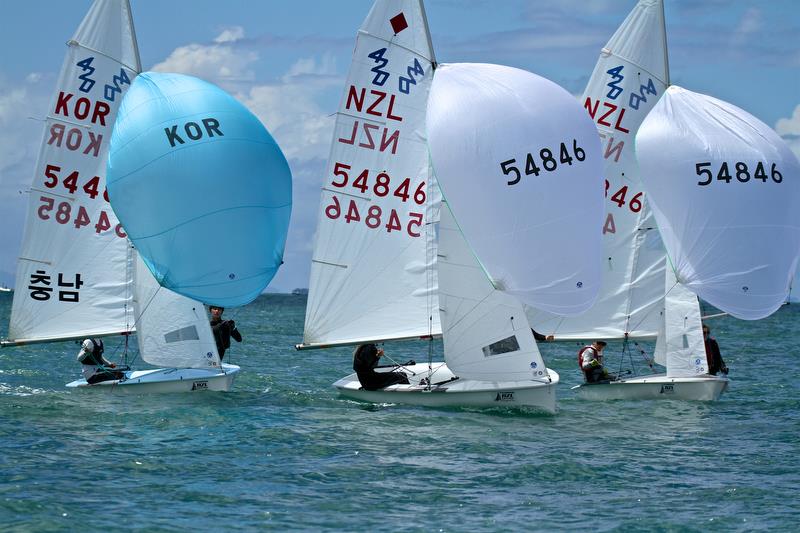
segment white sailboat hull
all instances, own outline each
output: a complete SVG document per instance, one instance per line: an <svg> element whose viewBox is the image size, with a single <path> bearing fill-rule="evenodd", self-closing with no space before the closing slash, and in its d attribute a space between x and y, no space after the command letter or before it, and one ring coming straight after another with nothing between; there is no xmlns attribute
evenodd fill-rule
<svg viewBox="0 0 800 533"><path fill-rule="evenodd" d="M550 413L556 413L556 387L559 381L559 376L555 371L548 369L550 381L533 381L535 380L499 382L457 379L444 363L438 362L432 365L432 386L420 385L420 380L428 377L429 367L426 362L399 368L376 369L379 371L387 371L398 370L406 373L411 383L394 385L375 391L363 390L355 372L334 383L341 395L356 400L374 403L397 403L435 407L458 406L501 407L526 407Z"/></svg>
<svg viewBox="0 0 800 533"><path fill-rule="evenodd" d="M202 391L229 391L240 370L240 366L223 363L221 371L217 369L167 368L125 372L126 380L111 380L89 385L85 379L80 379L67 384L65 387L86 390L96 390L119 391L136 394L167 393Z"/></svg>
<svg viewBox="0 0 800 533"><path fill-rule="evenodd" d="M579 398L592 401L619 400L646 400L650 399L716 401L729 386L729 378L722 376L700 375L692 377L668 377L664 374L655 374L610 382L594 383L590 384L585 383L572 388L577 394Z"/></svg>

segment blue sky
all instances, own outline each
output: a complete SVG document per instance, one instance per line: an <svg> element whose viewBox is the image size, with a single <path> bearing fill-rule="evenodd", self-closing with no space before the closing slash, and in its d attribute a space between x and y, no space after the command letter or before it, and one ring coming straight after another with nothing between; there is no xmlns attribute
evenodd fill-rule
<svg viewBox="0 0 800 533"><path fill-rule="evenodd" d="M259 116L287 154L294 176L294 207L284 265L269 289L282 292L307 285L319 194L333 128L333 118L344 84L357 29L369 10L372 0L245 1L179 0L131 0L143 68L192 74L217 84L234 94ZM672 83L726 100L750 112L777 130L800 156L800 2L793 0L665 0ZM635 4L635 0L428 0L425 5L438 62L489 62L524 68L555 81L577 96L583 91L602 47ZM69 40L90 5L90 0L27 0L23 2L5 2L0 28L0 185L0 283L12 284L27 204L27 192L41 135L42 123Z"/></svg>

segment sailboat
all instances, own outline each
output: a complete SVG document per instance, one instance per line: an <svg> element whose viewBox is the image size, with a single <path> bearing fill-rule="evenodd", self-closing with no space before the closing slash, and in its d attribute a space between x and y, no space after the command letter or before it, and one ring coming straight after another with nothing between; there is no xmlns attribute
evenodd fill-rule
<svg viewBox="0 0 800 533"><path fill-rule="evenodd" d="M3 284L4 285L0 286L0 293L8 292L12 292L12 289Z"/></svg>
<svg viewBox="0 0 800 533"><path fill-rule="evenodd" d="M491 65L450 65L437 69L433 80L434 61L423 5L417 1L377 1L360 30L344 100L341 105L329 165L331 183L323 188L322 207L314 253L304 340L299 348L434 335L441 326L446 362L413 363L385 369L406 372L410 384L396 384L380 390L364 390L354 373L334 383L343 396L360 400L435 406L527 406L555 413L558 374L544 365L519 297L538 301L554 309L578 312L591 305L598 284L573 256L553 280L557 260L550 263L550 277L543 276L542 259L528 253L509 252L514 234L522 238L536 234L531 205L520 205L538 185L529 177L515 189L508 182L533 173L536 157L544 157L547 177L537 181L544 190L571 177L579 184L599 175L599 147L593 127L573 98L553 83L520 70ZM518 133L516 142L495 133L486 145L469 142L482 127L468 117L483 105L492 118L504 118L509 132ZM592 223L600 224L601 200L588 185L579 196L587 201L586 231L576 231L576 250L591 250ZM384 139L396 135L397 149L375 151L358 124L382 131ZM358 95L373 94L389 103L383 122L364 113L376 108L356 105ZM581 164L551 168L552 155L540 142L576 155ZM434 167L451 189L454 203L441 203L439 189L428 160L428 143ZM465 164L480 170L463 183L467 196L459 195L457 181ZM548 106L561 112L562 130L538 113ZM469 217L470 205L480 207L480 188L484 187L488 202L477 217ZM539 232L547 237L530 243L545 247L558 239L557 233ZM409 221L406 234L391 235L397 219ZM320 340L321 325L330 331L330 320L340 324L337 332ZM538 96L544 97L540 104L507 108ZM549 208L564 207L565 197L554 195ZM365 210L372 218L373 224L354 224ZM383 226L373 222L379 212L389 215ZM538 216L550 215L540 195ZM503 214L500 201L518 208ZM446 125L450 117L460 122L455 131ZM347 189L348 177L359 177L350 183L363 194ZM520 170L507 152L518 152ZM476 152L487 157L474 166ZM393 183L394 193L378 184ZM582 166L586 173L565 171ZM410 201L414 184L420 192ZM537 144L536 155L524 154ZM457 161L446 155L452 149Z"/></svg>
<svg viewBox="0 0 800 533"><path fill-rule="evenodd" d="M95 0L70 42L50 109L36 167L17 272L8 337L1 346L11 346L116 335L129 337L136 329L136 322L162 337L171 349L144 350L144 345L156 346L139 331L140 354L147 363L168 364L170 368L142 371L126 371L124 380L107 381L90 386L82 379L68 383L68 387L126 390L140 392L196 390L228 390L239 368L234 365L220 365L215 346L195 342L212 335L203 305L185 300L169 304L174 317L191 316L190 322L142 320L143 309L168 304L145 296L140 290L155 282L139 274L137 283L138 305L133 294L136 257L123 228L109 204L105 188L105 175L108 146L120 101L141 69L129 2L125 0ZM196 368L178 368L188 357L171 361L167 354L185 351L197 348ZM170 299L166 292L158 297Z"/></svg>
<svg viewBox="0 0 800 533"><path fill-rule="evenodd" d="M601 140L604 158L606 213L602 225L603 241L601 290L593 307L581 315L567 318L528 308L528 316L537 329L560 340L623 340L622 363L631 365L634 374L611 381L574 387L579 397L596 400L611 399L717 399L728 386L727 377L707 375L698 298L674 281L674 276L666 265L666 253L642 181L634 151L634 137L642 122L670 84L663 2L659 0L640 0L603 49L582 98L583 105L595 123ZM645 368L647 373L638 376L634 357L644 350L631 348L640 341L656 339L655 361L667 367L665 374L654 371L650 358L640 362L639 369ZM681 324L681 336L672 330ZM604 358L610 367L609 354ZM688 332L684 339L684 323Z"/></svg>

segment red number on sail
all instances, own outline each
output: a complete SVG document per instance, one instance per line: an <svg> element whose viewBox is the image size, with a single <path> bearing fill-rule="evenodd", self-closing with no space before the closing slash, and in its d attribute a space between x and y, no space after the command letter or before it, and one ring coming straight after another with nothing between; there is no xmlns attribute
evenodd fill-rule
<svg viewBox="0 0 800 533"><path fill-rule="evenodd" d="M401 231L402 229L399 218L395 209L392 209L389 218L389 220L386 225L387 233L391 233L393 231Z"/></svg>
<svg viewBox="0 0 800 533"><path fill-rule="evenodd" d="M641 210L642 204L640 199L643 193L639 192L631 199L629 203L629 207L633 213L637 213Z"/></svg>
<svg viewBox="0 0 800 533"><path fill-rule="evenodd" d="M376 176L376 182L373 188L375 195L379 197L384 197L388 195L389 191L389 185L390 179L388 174L382 172Z"/></svg>
<svg viewBox="0 0 800 533"><path fill-rule="evenodd" d="M66 224L69 220L71 212L71 206L69 202L61 202L58 207L55 215L56 221L60 224Z"/></svg>
<svg viewBox="0 0 800 533"><path fill-rule="evenodd" d="M382 211L380 206L374 205L369 208L367 218L366 216L365 223L369 228L374 229L378 227L381 223L381 217Z"/></svg>
<svg viewBox="0 0 800 533"><path fill-rule="evenodd" d="M57 185L58 181L58 177L56 173L60 171L62 168L54 165L47 165L44 172L49 181L45 181L44 185L49 188L53 188Z"/></svg>
<svg viewBox="0 0 800 533"><path fill-rule="evenodd" d="M90 221L89 215L84 207L80 205L79 209L78 214L75 219L74 224L75 228L80 228L80 227L89 225Z"/></svg>
<svg viewBox="0 0 800 533"><path fill-rule="evenodd" d="M99 216L98 221L95 225L95 229L98 234L111 228L109 219L107 214L105 211L101 211Z"/></svg>
<svg viewBox="0 0 800 533"><path fill-rule="evenodd" d="M419 205L425 204L426 198L425 187L425 183L423 180L417 188L414 195L414 201Z"/></svg>
<svg viewBox="0 0 800 533"><path fill-rule="evenodd" d="M409 196L410 178L405 178L401 184L395 190L393 195L400 198L404 202L408 200Z"/></svg>
<svg viewBox="0 0 800 533"><path fill-rule="evenodd" d="M367 182L368 174L369 170L364 170L353 182L352 184L354 188L358 188L363 193L365 193L369 187L368 188Z"/></svg>
<svg viewBox="0 0 800 533"><path fill-rule="evenodd" d="M410 236L415 237L419 237L422 233L416 233L412 232L412 226L419 228L421 227L423 218L423 214L419 213L409 213L409 217L410 219L407 225L407 231Z"/></svg>
<svg viewBox="0 0 800 533"><path fill-rule="evenodd" d="M74 193L77 189L77 183L79 174L77 171L73 171L67 178L63 180L63 185L68 189L70 193Z"/></svg>
<svg viewBox="0 0 800 533"><path fill-rule="evenodd" d="M361 219L357 207L355 200L350 200L350 202L347 213L346 212L345 219L348 224L352 221L360 221Z"/></svg>
<svg viewBox="0 0 800 533"><path fill-rule="evenodd" d="M620 208L625 204L625 198L628 188L627 184L619 190L611 197L611 201L615 202Z"/></svg>
<svg viewBox="0 0 800 533"><path fill-rule="evenodd" d="M337 187L342 187L346 186L348 179L348 174L346 171L351 169L351 166L340 162L336 162L334 167L333 174L336 176L340 176L343 178L341 183L338 183L335 179L331 184Z"/></svg>
<svg viewBox="0 0 800 533"><path fill-rule="evenodd" d="M336 196L332 196L333 204L326 206L325 212L326 216L331 219L338 219L341 213L341 210L338 198Z"/></svg>
<svg viewBox="0 0 800 533"><path fill-rule="evenodd" d="M87 182L83 187L83 191L92 199L96 198L98 194L98 189L100 177L99 176L95 176Z"/></svg>

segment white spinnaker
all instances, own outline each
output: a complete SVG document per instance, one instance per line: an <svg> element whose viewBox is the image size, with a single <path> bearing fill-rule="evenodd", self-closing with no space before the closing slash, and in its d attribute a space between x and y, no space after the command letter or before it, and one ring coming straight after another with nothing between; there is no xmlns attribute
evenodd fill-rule
<svg viewBox="0 0 800 533"><path fill-rule="evenodd" d="M603 49L581 100L595 122L601 139L606 184L605 213L603 224L602 280L598 298L588 311L574 317L564 318L532 308L527 309L529 319L539 333L555 335L559 339L601 339L653 337L657 334L662 317L665 252L642 185L635 156L634 137L642 121L669 84L663 6L662 0L640 0Z"/></svg>
<svg viewBox="0 0 800 533"><path fill-rule="evenodd" d="M665 280L664 337L663 341L665 348L664 362L656 360L666 366L667 377L688 377L707 373L707 363L704 340L702 335L701 312L697 296L684 286L678 282L671 267L667 267Z"/></svg>
<svg viewBox="0 0 800 533"><path fill-rule="evenodd" d="M321 200L313 253L303 345L349 344L373 340L408 338L440 333L435 266L436 253L434 233L430 225L437 217L439 192L429 186L429 166L424 121L434 62L425 14L420 0L377 0L359 32L344 93L340 105Z"/></svg>
<svg viewBox="0 0 800 533"><path fill-rule="evenodd" d="M106 156L117 108L125 91L140 70L140 65L128 0L96 0L71 40L49 110L30 193L29 206L18 265L9 331L9 342L32 342L104 335L131 330L130 287L131 267L126 236L104 195Z"/></svg>
<svg viewBox="0 0 800 533"><path fill-rule="evenodd" d="M155 366L178 368L219 368L220 360L204 304L180 295L160 286L141 259L136 253L133 302L136 318L137 340L142 359Z"/></svg>
<svg viewBox="0 0 800 533"><path fill-rule="evenodd" d="M548 378L547 371L533 336L522 305L515 297L495 289L470 248L446 204L442 204L439 232L439 296L445 361L450 369L461 378L485 381L517 381Z"/></svg>
<svg viewBox="0 0 800 533"><path fill-rule="evenodd" d="M771 129L752 115L726 102L672 85L642 124L636 138L637 156L653 210L666 248L675 268L677 279L705 301L738 318L753 320L769 316L785 302L800 253L800 163L782 139Z"/></svg>
<svg viewBox="0 0 800 533"><path fill-rule="evenodd" d="M569 315L585 311L595 299L600 284L601 225L603 206L602 158L596 128L575 98L557 84L529 72L505 66L482 64L454 64L439 66L432 86L427 115L427 127L432 164L442 193L466 238L496 287L516 297L526 304L558 314Z"/></svg>

